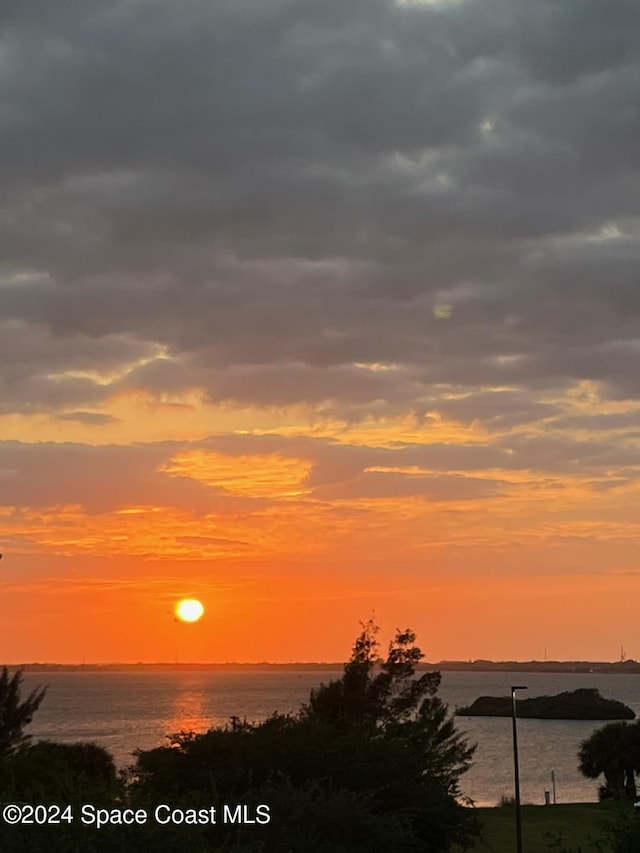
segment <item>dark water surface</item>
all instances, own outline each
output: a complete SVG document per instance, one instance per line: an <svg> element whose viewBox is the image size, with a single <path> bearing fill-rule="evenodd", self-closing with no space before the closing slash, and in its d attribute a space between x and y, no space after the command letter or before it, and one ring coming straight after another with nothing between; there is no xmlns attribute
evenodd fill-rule
<svg viewBox="0 0 640 853"><path fill-rule="evenodd" d="M130 763L133 749L148 749L162 744L167 734L182 730L205 731L213 725L225 723L234 715L258 722L276 710L284 713L297 710L308 698L311 687L340 676L340 672L219 672L185 671L177 672L76 672L26 673L25 689L48 683L49 691L29 730L35 738L65 741L94 741L109 749L120 766ZM579 721L519 720L518 725L522 797L524 802L544 803L544 789L551 789L551 770L555 771L558 802L596 801L597 782L583 779L576 768L579 743L603 723ZM508 695L510 684L528 684L527 696L551 694L583 687L598 687L605 697L619 699L640 715L640 675L444 672L439 695L452 707L467 705L480 695ZM472 769L462 779L463 792L481 805L494 805L502 794L513 794L512 732L510 718L458 718L458 724L478 746Z"/></svg>

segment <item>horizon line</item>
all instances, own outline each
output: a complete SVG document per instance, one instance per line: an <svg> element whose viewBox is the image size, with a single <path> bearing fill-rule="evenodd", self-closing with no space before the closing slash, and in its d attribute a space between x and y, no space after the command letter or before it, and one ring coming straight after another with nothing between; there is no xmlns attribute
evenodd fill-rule
<svg viewBox="0 0 640 853"><path fill-rule="evenodd" d="M0 665L9 668L45 667L66 668L122 667L129 668L154 666L159 667L174 667L182 668L190 666L199 668L210 667L304 667L345 667L346 661L219 661L168 661L102 661L60 662L52 661L4 662ZM420 661L416 667L420 669L444 666L472 667L485 666L498 666L502 667L513 664L520 666L538 665L546 668L554 665L611 666L622 668L632 665L639 665L636 660L630 658L623 661L572 659L541 660L506 659L502 660L482 659L465 660L461 659L444 659L437 661ZM375 665L379 665L385 661L379 658Z"/></svg>

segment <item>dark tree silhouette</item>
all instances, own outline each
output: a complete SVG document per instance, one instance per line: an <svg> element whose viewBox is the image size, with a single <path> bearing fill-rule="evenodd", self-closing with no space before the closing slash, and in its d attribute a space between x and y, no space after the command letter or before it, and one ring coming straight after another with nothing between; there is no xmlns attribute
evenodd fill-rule
<svg viewBox="0 0 640 853"><path fill-rule="evenodd" d="M473 809L462 807L458 781L469 765L474 749L457 730L445 704L436 696L441 674L432 671L416 675L416 666L422 656L412 631L398 631L386 658L378 669L376 626L371 622L363 625L341 678L312 691L308 704L296 714L275 714L256 725L233 718L229 726L215 728L202 735L184 732L171 737L172 746L137 752L130 791L143 802L194 802L200 797L206 802L260 802L273 804L274 824L254 832L243 826L241 838L262 843L263 853L280 853L294 849L298 853L409 853L420 849L426 853L447 853L454 845L467 850L474 842L479 828ZM234 827L217 830L228 834L225 844L237 841Z"/></svg>
<svg viewBox="0 0 640 853"><path fill-rule="evenodd" d="M21 701L21 688L23 676L23 670L19 669L10 677L8 667L4 666L0 675L0 758L10 754L29 741L30 736L24 734L25 727L31 723L33 716L44 699L46 692L46 687L40 687L35 690L25 699Z"/></svg>
<svg viewBox="0 0 640 853"><path fill-rule="evenodd" d="M5 785L10 785L15 795L22 799L32 799L37 793L53 801L67 802L80 795L94 803L107 800L118 793L118 777L113 757L102 747L93 743L60 743L48 741L40 741L32 745L25 746L18 750L5 762Z"/></svg>
<svg viewBox="0 0 640 853"><path fill-rule="evenodd" d="M445 703L437 695L442 675L436 671L429 671L416 678L416 666L424 656L420 648L415 645L416 636L411 630L397 631L394 640L390 643L386 660L378 659L377 626L370 620L362 625L362 630L355 642L350 660L345 664L343 678L322 685L311 693L310 700L303 710L305 715L335 724L358 723L371 729L373 734L404 740L416 756L422 756L425 774L443 784L448 793L455 796L459 794L458 780L469 768L476 746L469 744L457 729ZM379 663L379 673L374 671Z"/></svg>
<svg viewBox="0 0 640 853"><path fill-rule="evenodd" d="M617 722L609 724L597 730L587 739L582 742L579 752L579 768L585 777L595 779L604 774L605 784L600 791L602 798L624 799L629 798L635 799L637 795L635 773L640 772L640 724L634 723Z"/></svg>
<svg viewBox="0 0 640 853"><path fill-rule="evenodd" d="M376 636L379 628L370 620L362 625L362 631L355 641L350 660L345 665L342 679L332 681L311 692L310 702L306 708L307 714L319 716L332 722L347 720L369 722L382 729L390 725L414 720L430 699L436 695L441 679L440 673L435 671L425 672L420 678L415 678L416 666L424 656L421 650L415 644L416 636L411 630L397 631L394 639L390 644L386 661L379 658ZM380 671L373 675L376 664L380 664Z"/></svg>

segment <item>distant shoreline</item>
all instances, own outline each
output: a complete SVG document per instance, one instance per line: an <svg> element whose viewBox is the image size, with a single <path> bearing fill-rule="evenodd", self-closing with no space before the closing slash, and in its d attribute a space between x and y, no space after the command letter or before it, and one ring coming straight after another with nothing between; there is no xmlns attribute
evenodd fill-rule
<svg viewBox="0 0 640 853"><path fill-rule="evenodd" d="M10 669L22 669L26 672L160 672L185 671L296 671L300 672L317 671L342 671L344 662L302 662L280 663L259 662L249 663L232 662L222 663L179 663L175 662L137 663L105 663L62 664L33 662L18 664L4 664ZM472 661L457 661L423 662L416 668L420 671L465 672L515 672L613 674L640 674L640 662L629 660L621 662L549 661L532 661L528 662L508 661L497 662L485 660Z"/></svg>

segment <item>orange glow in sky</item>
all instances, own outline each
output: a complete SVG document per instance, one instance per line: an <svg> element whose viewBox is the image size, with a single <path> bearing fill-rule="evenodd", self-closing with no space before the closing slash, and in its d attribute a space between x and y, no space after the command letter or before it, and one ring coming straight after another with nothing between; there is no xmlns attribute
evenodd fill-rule
<svg viewBox="0 0 640 853"><path fill-rule="evenodd" d="M372 614L389 631L406 624L416 630L428 659L531 659L543 656L573 659L614 659L633 617L631 604L638 588L636 507L640 491L634 482L607 489L608 477L533 468L497 466L489 448L502 437L462 426L456 442L456 421L439 420L435 425L399 418L371 420L358 427L326 422L321 433L301 422L282 431L267 428L200 437L197 421L216 419L216 408L202 404L193 414L194 438L143 443L117 440L121 423L101 425L102 441L87 443L70 422L68 443L61 443L56 422L40 422L40 443L27 441L3 468L5 487L16 488L16 505L0 508L0 523L6 544L1 577L5 599L4 657L10 662L174 660L177 636L180 660L341 660L360 623ZM187 593L203 602L209 617L180 632L163 614ZM169 419L166 440L175 427Z"/></svg>

